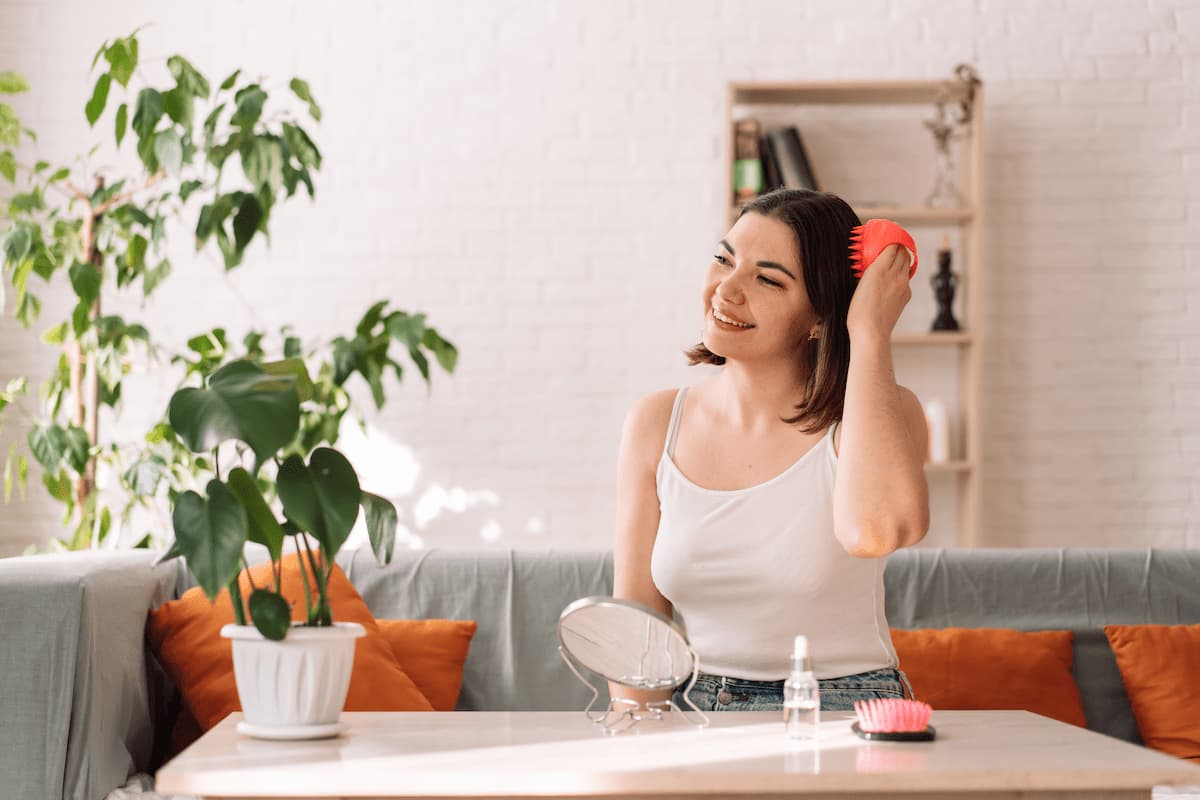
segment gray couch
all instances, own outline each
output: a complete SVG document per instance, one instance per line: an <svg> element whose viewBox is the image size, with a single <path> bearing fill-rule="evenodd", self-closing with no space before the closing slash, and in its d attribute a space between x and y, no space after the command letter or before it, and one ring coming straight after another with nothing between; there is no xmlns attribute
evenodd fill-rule
<svg viewBox="0 0 1200 800"><path fill-rule="evenodd" d="M143 632L147 611L192 585L178 562L155 566L151 553L103 552L0 560L0 782L5 798L100 800L134 773L151 767L168 733L173 692L145 650ZM1140 740L1102 625L1109 623L1200 624L1200 551L1124 550L910 550L890 557L886 572L888 617L892 627L1001 627L1075 630L1075 671L1090 729L1135 742ZM342 553L339 560L377 618L470 618L480 623L466 665L459 710L581 709L591 695L562 664L556 650L555 622L561 609L577 597L611 592L611 556L604 552L439 551L400 552L390 566L378 567L368 550Z"/></svg>

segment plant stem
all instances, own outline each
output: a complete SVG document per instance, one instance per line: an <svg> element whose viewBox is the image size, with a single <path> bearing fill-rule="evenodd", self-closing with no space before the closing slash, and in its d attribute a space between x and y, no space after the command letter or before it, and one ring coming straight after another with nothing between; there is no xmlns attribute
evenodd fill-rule
<svg viewBox="0 0 1200 800"><path fill-rule="evenodd" d="M239 583L236 575L229 585L229 590L233 604L235 620L238 625L246 625L246 614L243 605Z"/></svg>
<svg viewBox="0 0 1200 800"><path fill-rule="evenodd" d="M249 565L244 556L243 556L242 560L247 577L251 585L253 591L257 591L258 587L255 585L254 580L250 571Z"/></svg>
<svg viewBox="0 0 1200 800"><path fill-rule="evenodd" d="M318 604L316 608L317 618L317 624L328 624L329 611L326 593L326 580L322 566L318 564L318 560L315 558L309 545L305 534L301 534L311 567L318 594ZM310 616L310 623L313 621Z"/></svg>

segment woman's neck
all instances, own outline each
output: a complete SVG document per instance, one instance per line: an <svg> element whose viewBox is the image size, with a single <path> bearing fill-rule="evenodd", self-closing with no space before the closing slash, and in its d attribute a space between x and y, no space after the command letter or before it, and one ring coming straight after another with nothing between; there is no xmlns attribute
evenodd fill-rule
<svg viewBox="0 0 1200 800"><path fill-rule="evenodd" d="M727 361L719 374L713 379L714 397L718 411L728 419L731 424L748 435L767 432L779 426L781 418L795 415L795 404L800 400L805 382L795 361L785 365L778 362L757 364Z"/></svg>

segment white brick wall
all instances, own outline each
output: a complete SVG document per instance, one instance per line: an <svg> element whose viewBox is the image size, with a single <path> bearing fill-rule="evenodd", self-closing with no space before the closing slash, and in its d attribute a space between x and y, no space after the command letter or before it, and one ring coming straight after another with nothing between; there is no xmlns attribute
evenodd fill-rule
<svg viewBox="0 0 1200 800"><path fill-rule="evenodd" d="M607 546L611 536L616 445L625 408L641 393L697 379L678 354L696 338L699 275L723 221L724 86L727 80L943 77L960 61L974 62L987 85L988 345L985 361L986 541L1004 545L1197 545L1200 537L1200 348L1195 342L1200 294L1200 12L1193 1L846 0L842 2L591 2L347 3L221 2L198 4L1 0L0 67L24 71L35 87L18 108L40 134L39 155L62 161L95 142L81 115L91 84L84 72L99 41L152 21L141 37L146 70L161 71L164 56L181 51L216 81L237 65L281 82L295 73L309 79L326 112L314 136L327 157L315 205L302 200L276 215L273 248L257 248L244 268L224 278L213 259L177 254L175 275L142 317L172 344L219 321L235 331L290 322L313 335L343 333L376 297L422 311L462 349L458 375L437 377L431 396L416 382L392 390L393 402L376 421L399 445L393 468L374 468L373 480L400 487L404 523L428 545ZM0 509L0 555L54 534L54 509L35 488L30 501ZM48 351L6 319L0 323L0 377L47 370ZM929 184L927 135L917 126L905 141L908 171L884 158L887 184L922 197ZM147 376L127 415L131 430L162 407L168 383ZM935 542L949 541L953 478L934 479ZM845 151L827 149L813 131L819 171L836 178L850 163ZM919 280L906 328L929 323L928 284ZM919 365L909 370L915 387L945 382ZM919 240L930 266L936 231Z"/></svg>

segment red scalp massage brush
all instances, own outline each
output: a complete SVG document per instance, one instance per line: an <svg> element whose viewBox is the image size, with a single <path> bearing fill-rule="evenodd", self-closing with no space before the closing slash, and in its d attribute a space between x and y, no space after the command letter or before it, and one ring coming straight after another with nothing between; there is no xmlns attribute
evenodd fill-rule
<svg viewBox="0 0 1200 800"><path fill-rule="evenodd" d="M885 741L931 741L936 737L936 731L929 723L932 707L920 701L904 699L877 698L868 700L859 700L854 703L857 720L852 726L853 732L863 739Z"/></svg>
<svg viewBox="0 0 1200 800"><path fill-rule="evenodd" d="M861 279L864 271L882 252L888 246L896 244L907 249L911 256L910 279L915 274L918 262L916 248L913 238L907 231L895 222L885 219L872 219L864 224L851 229L850 246L851 266L856 278Z"/></svg>

